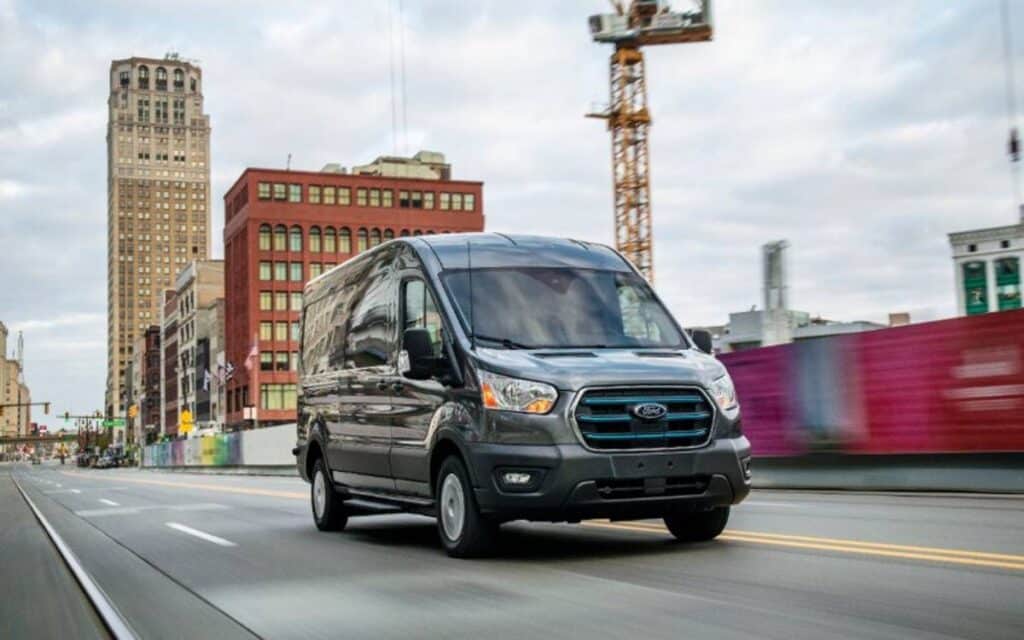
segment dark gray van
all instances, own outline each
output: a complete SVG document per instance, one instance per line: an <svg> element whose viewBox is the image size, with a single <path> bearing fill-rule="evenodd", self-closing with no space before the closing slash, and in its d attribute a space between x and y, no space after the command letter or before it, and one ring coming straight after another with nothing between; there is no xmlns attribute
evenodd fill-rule
<svg viewBox="0 0 1024 640"><path fill-rule="evenodd" d="M709 540L722 532L732 506L750 492L750 444L742 433L736 393L724 366L712 356L707 332L684 333L645 281L621 255L606 246L569 240L495 234L466 234L398 238L363 253L310 282L305 288L300 366L297 467L310 484L313 516L320 530L342 530L350 515L407 510L437 517L440 538L451 556L469 556L484 552L502 522L519 519L575 522L591 518L629 519L662 518L673 535L685 541Z"/></svg>

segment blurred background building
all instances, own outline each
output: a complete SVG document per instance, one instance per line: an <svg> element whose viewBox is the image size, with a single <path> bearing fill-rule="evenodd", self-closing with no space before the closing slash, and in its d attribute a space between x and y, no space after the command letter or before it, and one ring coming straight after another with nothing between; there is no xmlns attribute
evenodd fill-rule
<svg viewBox="0 0 1024 640"><path fill-rule="evenodd" d="M1021 308L1021 288L1020 265L1024 255L1024 221L1016 225L972 230L950 233L948 237L952 250L956 288L958 315L963 316Z"/></svg>
<svg viewBox="0 0 1024 640"><path fill-rule="evenodd" d="M8 355L8 343L9 329L0 321L0 405L23 405L31 402L31 393L24 379L23 368L24 345L22 335L19 333L15 352ZM4 409L0 418L0 436L16 436L28 434L31 428L31 408L27 406L11 406Z"/></svg>

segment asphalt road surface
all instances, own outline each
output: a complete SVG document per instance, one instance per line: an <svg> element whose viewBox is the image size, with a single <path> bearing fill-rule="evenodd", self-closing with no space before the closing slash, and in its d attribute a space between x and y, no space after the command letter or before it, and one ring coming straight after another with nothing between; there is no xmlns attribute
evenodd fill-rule
<svg viewBox="0 0 1024 640"><path fill-rule="evenodd" d="M307 485L298 479L200 475L25 465L7 468L135 632L142 638L579 638L973 638L1024 638L1024 499L1012 497L866 494L758 491L734 512L726 533L711 543L676 545L660 523L506 524L496 557L471 561L450 559L442 552L433 521L417 516L380 516L352 519L345 533L319 533L310 519ZM20 554L8 551L0 559L18 557L17 574L41 577L13 585L6 565L0 574L0 635L45 637L54 627L66 630L65 637L86 637L104 632L41 537L28 536L29 523L21 516L16 536L1 526L2 543L27 550ZM7 478L0 476L0 518L26 506ZM31 626L33 616L54 620L50 626ZM12 603L7 590L30 590ZM13 609L37 601L35 610ZM12 614L27 622L11 624Z"/></svg>

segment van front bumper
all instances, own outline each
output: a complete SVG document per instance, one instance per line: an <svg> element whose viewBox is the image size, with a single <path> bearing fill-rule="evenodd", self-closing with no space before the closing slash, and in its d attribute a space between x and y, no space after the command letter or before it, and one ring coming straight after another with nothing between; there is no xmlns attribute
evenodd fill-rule
<svg viewBox="0 0 1024 640"><path fill-rule="evenodd" d="M668 513L738 504L750 493L750 441L742 437L715 440L700 449L632 452L594 452L576 444L542 446L477 443L467 446L477 502L482 512L501 520L575 521L592 518L631 519L660 517ZM517 487L504 482L507 474L518 474L521 480L529 476L531 480Z"/></svg>

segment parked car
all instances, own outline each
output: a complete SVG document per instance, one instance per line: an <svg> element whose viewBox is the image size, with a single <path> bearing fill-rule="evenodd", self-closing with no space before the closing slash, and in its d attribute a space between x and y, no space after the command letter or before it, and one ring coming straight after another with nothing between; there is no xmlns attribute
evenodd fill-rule
<svg viewBox="0 0 1024 640"><path fill-rule="evenodd" d="M590 518L635 519L660 517L680 541L709 540L724 530L731 508L750 492L750 444L742 434L738 401L725 367L711 355L710 333L684 333L634 266L614 250L603 245L535 237L475 234L404 237L381 245L312 280L305 288L299 372L297 467L310 484L313 519L321 530L344 529L349 516L395 507L437 517L441 543L452 557L485 553L502 522L518 519L576 522Z"/></svg>

